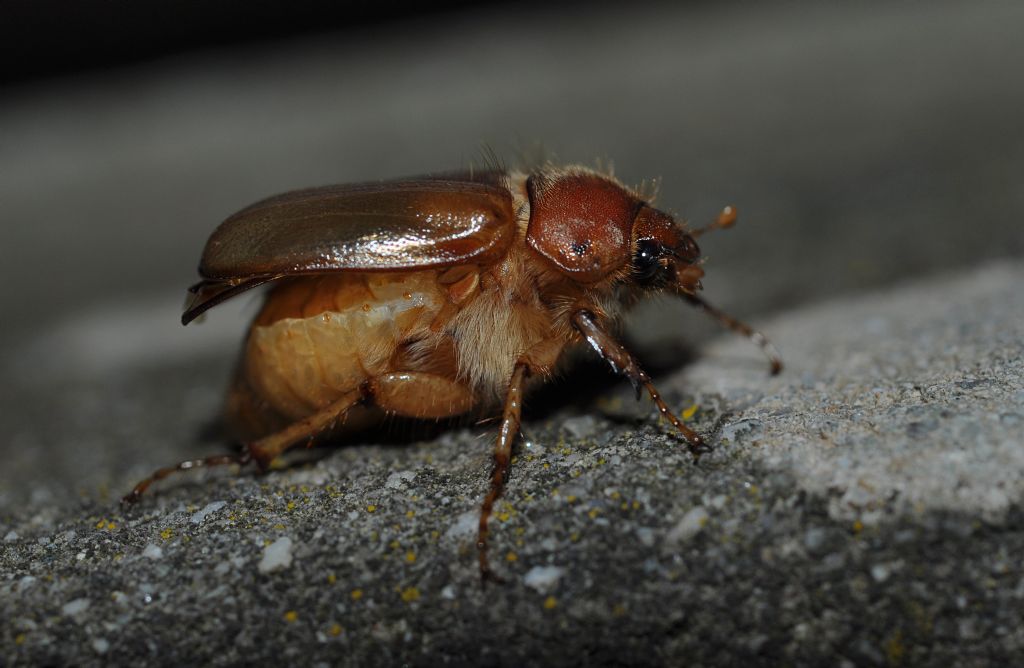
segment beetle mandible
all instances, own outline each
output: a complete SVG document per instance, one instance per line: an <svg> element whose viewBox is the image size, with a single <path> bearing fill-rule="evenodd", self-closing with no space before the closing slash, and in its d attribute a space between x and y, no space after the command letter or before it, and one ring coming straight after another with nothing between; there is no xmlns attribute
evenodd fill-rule
<svg viewBox="0 0 1024 668"><path fill-rule="evenodd" d="M626 306L648 294L671 292L756 342L765 352L775 374L783 365L765 336L709 305L701 296L702 260L695 238L710 229L733 225L736 212L728 206L712 224L692 231L611 176L583 167L546 165L529 173L498 168L389 182L333 186L296 191L263 200L231 216L215 230L206 245L183 324L229 298L262 284L273 284L250 329L226 406L225 418L232 435L245 445L241 453L188 461L159 470L138 484L124 500L136 501L152 483L176 471L211 465L254 462L263 471L285 450L327 434L336 436L389 415L436 420L488 409L501 414L489 489L481 506L477 544L481 576L496 579L487 560L488 519L506 484L528 379L547 380L568 347L585 343L632 383L638 395L645 389L662 415L675 426L695 458L707 448L704 439L676 418L632 355L609 332Z"/></svg>

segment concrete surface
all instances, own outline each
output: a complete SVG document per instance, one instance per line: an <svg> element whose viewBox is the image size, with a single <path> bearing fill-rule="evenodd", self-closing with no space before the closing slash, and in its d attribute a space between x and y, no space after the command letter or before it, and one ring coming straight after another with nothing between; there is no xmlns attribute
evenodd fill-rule
<svg viewBox="0 0 1024 668"><path fill-rule="evenodd" d="M627 388L609 387L590 407L567 407L527 423L511 483L494 522L492 553L508 584L481 589L475 564L474 526L488 471L492 429L466 427L414 445L345 447L318 461L262 477L217 475L167 484L127 512L108 494L84 493L72 507L42 501L52 482L39 482L30 504L5 504L0 579L3 654L10 663L238 663L284 661L311 664L530 665L580 663L915 665L991 665L1010 662L1024 650L1021 492L1024 488L1024 293L1024 265L1018 261L784 313L761 324L780 341L790 366L786 374L770 379L758 354L742 340L720 339L703 349L698 363L659 382L674 407L698 406L692 421L718 448L696 466L646 402L636 411ZM143 429L151 402L187 393L186 382L168 379L179 392L143 384L117 395L121 430ZM149 452L110 478L111 492L119 493L160 458ZM81 422L109 422L107 401L76 407ZM202 419L206 406L177 400L185 424ZM56 471L75 463L50 462Z"/></svg>
<svg viewBox="0 0 1024 668"><path fill-rule="evenodd" d="M349 664L616 664L1007 665L1022 657L1024 400L1021 378L1024 188L1024 88L1015 64L1024 60L1021 5L941 2L918 5L641 7L531 17L477 14L441 25L405 24L344 45L332 40L200 55L0 94L0 308L0 426L0 664ZM541 140L567 161L611 157L627 181L662 176L661 204L698 221L728 202L742 211L738 228L706 239L708 298L762 327L778 342L789 368L771 379L756 350L670 302L647 305L633 314L631 339L671 404L719 447L696 468L666 427L618 381L587 360L561 384L534 397L508 494L494 525L493 555L509 584L479 589L471 528L486 483L493 432L488 425L310 453L312 461L262 477L221 473L170 480L128 513L116 499L155 466L220 450L214 419L254 297L223 306L198 328L176 324L204 237L223 216L261 196L298 186L420 173L460 165L483 140L507 155L510 140Z"/></svg>

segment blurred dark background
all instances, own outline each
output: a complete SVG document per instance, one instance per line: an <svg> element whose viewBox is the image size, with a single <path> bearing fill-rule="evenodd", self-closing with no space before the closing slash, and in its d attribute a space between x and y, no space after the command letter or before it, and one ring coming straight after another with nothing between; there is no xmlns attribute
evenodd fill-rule
<svg viewBox="0 0 1024 668"><path fill-rule="evenodd" d="M36 379L83 369L96 373L146 360L162 363L231 349L243 326L233 315L215 315L199 332L176 325L181 301L208 233L227 215L262 196L302 186L410 175L465 166L487 145L511 162L539 144L560 161L611 160L625 182L661 178L660 205L700 224L730 202L740 210L740 226L706 239L707 296L745 317L1024 252L1020 221L1024 206L1024 95L1018 63L1024 62L1024 7L1016 4L935 3L882 5L758 3L533 4L441 2L411 10L392 3L185 2L162 6L124 2L15 2L6 3L0 36L5 48L0 86L0 197L4 358ZM658 317L649 308L638 315L654 324L638 334L656 343L679 337L684 310Z"/></svg>
<svg viewBox="0 0 1024 668"><path fill-rule="evenodd" d="M501 7L502 2L475 3L464 0L444 0L420 5L396 2L332 2L317 0L284 3L280 0L255 0L243 3L229 0L183 0L167 5L121 0L10 0L4 3L4 21L0 26L0 39L6 56L0 65L0 81L5 83L29 81L151 61L196 50L257 44L329 32L338 33L381 28L427 19L440 21L471 9ZM539 4L527 2L515 4L521 8Z"/></svg>

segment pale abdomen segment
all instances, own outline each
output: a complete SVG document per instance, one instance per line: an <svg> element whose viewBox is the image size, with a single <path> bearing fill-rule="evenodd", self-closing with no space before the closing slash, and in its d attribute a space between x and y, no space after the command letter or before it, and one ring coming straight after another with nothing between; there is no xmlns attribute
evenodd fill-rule
<svg viewBox="0 0 1024 668"><path fill-rule="evenodd" d="M430 326L446 303L446 295L437 282L435 271L394 274L341 274L297 279L278 286L270 295L251 329L240 375L254 396L283 417L294 420L308 416L368 381L399 371L400 346L432 335Z"/></svg>

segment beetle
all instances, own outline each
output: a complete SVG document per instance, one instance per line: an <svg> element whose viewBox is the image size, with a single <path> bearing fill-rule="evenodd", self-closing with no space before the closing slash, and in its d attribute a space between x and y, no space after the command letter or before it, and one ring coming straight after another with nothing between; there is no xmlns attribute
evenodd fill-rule
<svg viewBox="0 0 1024 668"><path fill-rule="evenodd" d="M759 345L770 359L772 374L783 368L779 355L763 335L708 304L700 295L703 259L695 239L710 229L732 226L736 211L728 206L712 224L693 231L611 176L585 167L545 165L529 172L495 168L396 181L322 187L290 192L258 202L227 218L208 239L198 268L202 280L190 288L193 299L181 318L184 325L223 301L263 284L272 285L251 326L226 404L225 418L231 434L245 445L240 453L187 461L154 472L124 498L136 502L151 483L175 472L203 466L255 463L263 472L288 448L328 436L337 437L389 415L423 419L449 418L473 412L501 412L489 489L481 504L477 543L481 577L496 580L487 559L488 519L506 484L527 382L544 382L570 347L587 345L640 392L645 389L660 412L681 435L695 458L708 449L704 439L675 416L635 359L610 333L626 307L648 294L674 293Z"/></svg>

